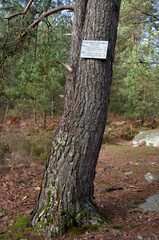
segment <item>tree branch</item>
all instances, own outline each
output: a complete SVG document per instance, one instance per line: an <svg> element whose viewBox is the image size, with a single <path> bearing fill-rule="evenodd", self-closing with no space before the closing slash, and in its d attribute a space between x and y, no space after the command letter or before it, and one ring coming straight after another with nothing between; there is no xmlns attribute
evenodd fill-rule
<svg viewBox="0 0 159 240"><path fill-rule="evenodd" d="M34 0L30 0L27 5L24 11L25 12L21 12L17 13L11 15L7 18L6 19L10 20L15 17L21 15L25 15L27 12L30 6Z"/></svg>
<svg viewBox="0 0 159 240"><path fill-rule="evenodd" d="M158 22L159 19L159 18L158 18L154 15L147 12L145 12L138 8L136 6L133 2L132 4L136 10L137 10L143 14L147 16L151 17L157 20Z"/></svg>
<svg viewBox="0 0 159 240"><path fill-rule="evenodd" d="M20 15L24 15L24 12L21 12L13 14L6 18L6 19L10 20L15 17Z"/></svg>
<svg viewBox="0 0 159 240"><path fill-rule="evenodd" d="M34 0L30 0L25 9L24 13L26 14L30 6Z"/></svg>
<svg viewBox="0 0 159 240"><path fill-rule="evenodd" d="M63 10L74 10L74 6L72 5L67 5L59 7L58 7L50 10L50 11L47 12L42 15L29 26L29 28L34 28L41 20L42 22L42 19L47 17L52 14Z"/></svg>
<svg viewBox="0 0 159 240"><path fill-rule="evenodd" d="M45 18L54 13L64 10L72 10L72 11L74 10L74 6L72 5L67 5L63 6L52 9L49 11L43 14L31 24L27 27L30 28L28 29L35 28L35 30L38 30L34 27L37 27L38 23L42 21ZM7 18L8 20L8 22L13 18L19 15L23 15L22 18L23 20L23 18L25 15L25 14L28 10L30 6L33 1L34 0L29 0L29 2L26 7L24 12L13 14ZM24 31L24 32L21 31L20 35L16 40L16 44L15 42L16 48L17 49L20 44L24 39L28 33L28 31ZM11 52L10 53L8 56L5 56L6 59L7 57L12 55L17 51L15 50ZM5 44L3 46L7 45L6 44L6 41Z"/></svg>
<svg viewBox="0 0 159 240"><path fill-rule="evenodd" d="M134 63L139 64L151 64L149 65L153 64L158 65L159 63L159 62L155 61L150 62L142 61L135 62L129 61L130 62L124 61L122 61L118 60L120 61L117 60L113 62L115 63L113 64L120 63L132 64L136 64Z"/></svg>

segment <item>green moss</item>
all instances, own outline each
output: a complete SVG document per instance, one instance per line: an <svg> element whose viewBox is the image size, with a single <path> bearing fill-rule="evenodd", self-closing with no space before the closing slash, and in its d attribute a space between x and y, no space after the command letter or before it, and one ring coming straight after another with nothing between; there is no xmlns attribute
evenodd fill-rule
<svg viewBox="0 0 159 240"><path fill-rule="evenodd" d="M54 222L55 216L52 212L52 215L47 218L47 222L48 224L52 224Z"/></svg>
<svg viewBox="0 0 159 240"><path fill-rule="evenodd" d="M89 230L89 231L93 231L94 232L98 231L98 226L94 225L84 225L86 226L78 227L74 227L70 230L70 234L73 235L80 235L84 233Z"/></svg>
<svg viewBox="0 0 159 240"><path fill-rule="evenodd" d="M123 229L123 225L116 225L112 228L116 229L120 229L118 230Z"/></svg>
<svg viewBox="0 0 159 240"><path fill-rule="evenodd" d="M60 194L60 184L57 185L57 189L56 194L57 192L57 198Z"/></svg>
<svg viewBox="0 0 159 240"><path fill-rule="evenodd" d="M49 190L48 194L48 198L47 205L48 206L50 207L53 200L52 196L52 192Z"/></svg>
<svg viewBox="0 0 159 240"><path fill-rule="evenodd" d="M88 220L90 215L90 213L88 211L84 210L83 210L75 217L80 221L85 218L87 219L85 220Z"/></svg>
<svg viewBox="0 0 159 240"><path fill-rule="evenodd" d="M19 230L23 230L28 227L29 227L30 221L30 217L18 216L20 217L17 217L16 221L10 228L11 231L14 232L18 231Z"/></svg>
<svg viewBox="0 0 159 240"><path fill-rule="evenodd" d="M87 226L90 231L94 231L94 232L98 231L98 226L94 225L89 225Z"/></svg>
<svg viewBox="0 0 159 240"><path fill-rule="evenodd" d="M109 225L113 224L102 216L100 216L100 219L102 223L107 223L105 224Z"/></svg>
<svg viewBox="0 0 159 240"><path fill-rule="evenodd" d="M25 231L32 231L32 228L29 228L30 221L30 217L20 216L18 217L17 217L13 219L14 221L13 225L9 227L5 234L5 235L0 236L0 239L6 239L10 240L11 239L18 240L22 239L22 237Z"/></svg>
<svg viewBox="0 0 159 240"><path fill-rule="evenodd" d="M66 229L71 228L72 228L72 227L75 222L75 216L73 215L68 216L66 217L67 221Z"/></svg>
<svg viewBox="0 0 159 240"><path fill-rule="evenodd" d="M37 225L36 225L34 229L34 233L39 233L40 230L44 230L46 225L44 222L44 219L43 219L39 221Z"/></svg>

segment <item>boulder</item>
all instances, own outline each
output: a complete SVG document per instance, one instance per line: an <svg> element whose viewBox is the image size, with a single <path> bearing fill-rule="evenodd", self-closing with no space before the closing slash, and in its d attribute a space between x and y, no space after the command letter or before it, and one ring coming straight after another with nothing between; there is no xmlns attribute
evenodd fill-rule
<svg viewBox="0 0 159 240"><path fill-rule="evenodd" d="M145 211L148 210L156 211L159 210L159 195L155 195L150 197L146 200L146 203L140 204L139 207L140 208L144 209Z"/></svg>
<svg viewBox="0 0 159 240"><path fill-rule="evenodd" d="M150 173L148 173L145 175L145 179L149 182L158 182L159 181L159 177L154 174Z"/></svg>
<svg viewBox="0 0 159 240"><path fill-rule="evenodd" d="M134 147L142 146L144 145L146 146L159 147L159 130L150 130L148 131L143 131L138 134L138 136L137 134L133 140L133 143Z"/></svg>

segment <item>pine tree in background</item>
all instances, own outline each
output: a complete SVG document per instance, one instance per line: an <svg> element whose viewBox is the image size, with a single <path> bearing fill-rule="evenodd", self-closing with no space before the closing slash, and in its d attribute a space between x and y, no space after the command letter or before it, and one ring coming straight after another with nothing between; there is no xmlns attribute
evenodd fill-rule
<svg viewBox="0 0 159 240"><path fill-rule="evenodd" d="M157 27L158 18L157 11L157 1L148 1L135 0L131 1L122 1L120 20L118 30L118 38L116 52L116 63L114 69L114 78L111 97L112 101L110 108L110 110L122 115L123 113L126 118L136 118L141 119L142 125L147 117L152 117L153 119L158 116L159 108L156 102L159 102L159 84L157 72L159 68L158 63L158 51L157 47L158 43L158 35L159 33Z"/></svg>
<svg viewBox="0 0 159 240"><path fill-rule="evenodd" d="M61 112L62 108L58 95L64 92L65 77L66 71L56 61L67 62L70 44L70 37L65 35L71 31L71 15L64 13L60 13L50 16L41 23L38 28L33 31L29 28L30 24L44 12L62 4L62 1L45 1L47 2L39 1L33 2L28 10L26 15L21 15L26 9L28 1L23 2L19 1L15 1L9 2L1 1L2 6L1 13L2 11L1 19L2 27L0 39L1 49L0 62L1 60L1 70L0 74L1 80L0 90L2 103L4 112L8 113L13 116L27 115L33 112L34 114L35 125L37 125L37 114L44 114L44 129L46 124L46 113L53 115L54 111ZM12 18L16 12L21 14ZM25 35L25 41L23 41L23 35ZM4 18L7 18L4 23Z"/></svg>
<svg viewBox="0 0 159 240"><path fill-rule="evenodd" d="M0 30L0 44L1 48L0 59L1 64L0 75L1 80L0 89L1 96L0 99L3 113L7 112L11 115L19 115L32 112L42 114L47 111L48 113L56 111L61 112L62 107L58 95L63 94L65 80L65 70L59 65L55 61L66 62L69 50L69 45L70 37L62 35L70 32L72 17L67 13L60 12L47 18L43 19L38 28L40 29L37 35L36 30L32 31L29 27L40 16L54 7L72 3L72 1L33 1L28 9L26 7L29 1L1 1ZM113 84L111 98L110 111L117 114L121 114L126 118L139 118L143 124L145 119L150 117L152 120L158 117L158 88L159 90L158 81L158 39L159 35L158 28L158 4L156 0L146 1L137 0L129 1L122 0L122 4L120 21L118 31L118 38L116 50L116 63L114 67ZM46 54L48 62L52 61L50 68L47 73L49 81L44 81L46 74L46 70L42 69L42 62L44 47L40 39L42 35L42 28L49 29L50 46L45 48L50 52ZM35 63L36 34L38 37L36 64ZM34 88L40 93L28 93L29 89L33 90L35 85L39 85ZM36 94L36 100L31 96ZM19 13L19 15L14 17L15 13ZM48 36L43 35L46 39L47 42ZM39 74L41 74L41 80L39 80ZM27 11L25 15L23 11ZM31 95L29 100L29 94Z"/></svg>

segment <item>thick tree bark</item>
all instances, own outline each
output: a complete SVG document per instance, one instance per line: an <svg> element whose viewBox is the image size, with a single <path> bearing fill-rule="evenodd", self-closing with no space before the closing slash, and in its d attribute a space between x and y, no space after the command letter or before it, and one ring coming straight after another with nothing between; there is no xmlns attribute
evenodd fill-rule
<svg viewBox="0 0 159 240"><path fill-rule="evenodd" d="M101 220L93 200L93 183L95 176L95 170L106 122L112 76L112 68L117 31L120 4L120 0L77 0L75 6L75 15L72 36L71 49L69 63L74 72L68 74L67 79L65 93L65 102L63 115L52 144L51 152L46 171L45 172L42 186L36 211L32 219L33 226L37 225L37 229L48 233L48 240L55 234L61 234L69 227L75 224L80 225L89 222L96 224ZM80 59L80 53L82 40L105 40L109 41L107 58L106 60L86 59Z"/></svg>

